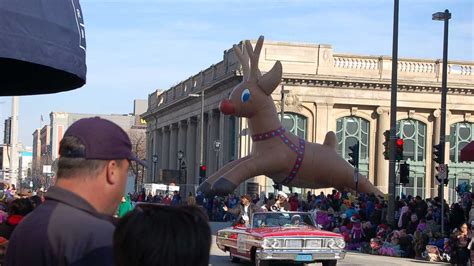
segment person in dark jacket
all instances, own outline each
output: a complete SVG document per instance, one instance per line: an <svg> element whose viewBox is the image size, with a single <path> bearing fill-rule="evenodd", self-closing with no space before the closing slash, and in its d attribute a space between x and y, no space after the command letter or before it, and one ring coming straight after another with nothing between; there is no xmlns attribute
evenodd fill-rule
<svg viewBox="0 0 474 266"><path fill-rule="evenodd" d="M241 204L235 208L231 209L229 209L225 204L223 207L224 211L228 212L238 217L236 219L234 225L241 224L245 225L246 227L250 226L252 215L254 213L259 211L259 209L256 205L251 202L252 198L248 195L244 195L240 197L241 201Z"/></svg>
<svg viewBox="0 0 474 266"><path fill-rule="evenodd" d="M81 119L72 124L65 132L59 147L59 153L57 177L55 185L48 190L45 201L23 219L13 232L9 241L4 265L33 265L37 266L56 265L114 265L112 242L115 225L112 216L115 212L125 191L130 162L132 160L142 163L132 152L131 142L126 132L113 122L98 117Z"/></svg>
<svg viewBox="0 0 474 266"><path fill-rule="evenodd" d="M465 223L465 215L463 210L459 203L455 203L452 208L450 213L449 220L449 226L451 229L452 230L456 228L458 228L463 224Z"/></svg>
<svg viewBox="0 0 474 266"><path fill-rule="evenodd" d="M407 233L413 235L415 232L417 228L419 223L418 216L414 213L412 213L410 218L411 218L409 223L408 224L407 229Z"/></svg>
<svg viewBox="0 0 474 266"><path fill-rule="evenodd" d="M451 264L467 266L470 256L470 252L467 247L471 239L470 240L471 235L469 231L468 226L465 222L451 235L451 239L453 244L453 252L451 256Z"/></svg>
<svg viewBox="0 0 474 266"><path fill-rule="evenodd" d="M6 239L10 239L11 234L17 225L22 221L25 216L33 210L33 205L29 199L24 198L22 199L16 199L12 201L9 207L7 219L5 223L0 224L0 237L4 237Z"/></svg>

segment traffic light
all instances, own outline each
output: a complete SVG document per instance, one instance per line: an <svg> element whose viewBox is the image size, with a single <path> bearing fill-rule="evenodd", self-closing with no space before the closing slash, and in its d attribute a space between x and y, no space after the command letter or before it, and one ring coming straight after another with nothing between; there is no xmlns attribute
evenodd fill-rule
<svg viewBox="0 0 474 266"><path fill-rule="evenodd" d="M385 141L383 142L384 150L383 154L385 159L385 160L389 160L389 144L390 134L390 130L386 130L383 134L385 138Z"/></svg>
<svg viewBox="0 0 474 266"><path fill-rule="evenodd" d="M403 160L403 150L404 140L400 138L399 137L396 141L396 160L398 161Z"/></svg>
<svg viewBox="0 0 474 266"><path fill-rule="evenodd" d="M355 142L357 143L349 147L349 150L352 151L348 154L350 158L349 163L355 167L355 168L359 168L359 142Z"/></svg>
<svg viewBox="0 0 474 266"><path fill-rule="evenodd" d="M199 175L201 177L206 177L206 165L201 165L199 169L200 170Z"/></svg>
<svg viewBox="0 0 474 266"><path fill-rule="evenodd" d="M439 164L443 163L441 161L441 144L438 144L433 146L433 157L432 160Z"/></svg>
<svg viewBox="0 0 474 266"><path fill-rule="evenodd" d="M406 163L402 163L404 164L400 164L400 183L403 184L408 184L409 182L409 169L410 165Z"/></svg>
<svg viewBox="0 0 474 266"><path fill-rule="evenodd" d="M199 168L200 183L201 183L205 180L206 176L206 165L201 165Z"/></svg>

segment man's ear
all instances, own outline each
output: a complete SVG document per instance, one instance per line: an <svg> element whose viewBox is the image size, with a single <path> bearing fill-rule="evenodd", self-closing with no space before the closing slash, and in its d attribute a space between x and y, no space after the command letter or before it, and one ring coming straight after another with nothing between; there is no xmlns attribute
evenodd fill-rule
<svg viewBox="0 0 474 266"><path fill-rule="evenodd" d="M116 160L110 160L112 161L108 161L106 167L106 179L107 183L111 185L116 184L119 180L118 169L118 165Z"/></svg>

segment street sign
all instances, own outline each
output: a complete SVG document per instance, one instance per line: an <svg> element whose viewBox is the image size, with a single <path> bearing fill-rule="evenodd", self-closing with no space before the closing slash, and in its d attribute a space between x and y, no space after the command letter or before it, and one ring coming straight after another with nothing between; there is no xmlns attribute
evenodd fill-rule
<svg viewBox="0 0 474 266"><path fill-rule="evenodd" d="M43 165L43 173L46 174L52 173L51 169L51 165Z"/></svg>
<svg viewBox="0 0 474 266"><path fill-rule="evenodd" d="M440 164L439 167L439 173L438 173L440 180L443 180L447 178L447 165L445 164Z"/></svg>

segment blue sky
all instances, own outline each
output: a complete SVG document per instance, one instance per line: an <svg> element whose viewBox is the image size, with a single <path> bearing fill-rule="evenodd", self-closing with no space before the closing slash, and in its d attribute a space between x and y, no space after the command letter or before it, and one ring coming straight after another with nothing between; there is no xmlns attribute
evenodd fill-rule
<svg viewBox="0 0 474 266"><path fill-rule="evenodd" d="M272 1L244 0L235 1L225 0L114 0L81 0L86 27L87 51L87 84L83 87L73 91L49 95L20 97L20 141L31 146L33 130L40 126L40 116L45 117L45 123L49 123L49 112L56 111L86 113L122 114L132 112L134 99L145 99L156 89L165 89L221 60L224 50L244 39L254 39L263 34L267 40L331 44L335 52L374 55L391 55L393 18L393 0L276 0ZM399 57L420 58L442 58L443 23L430 20L432 13L449 9L452 14L449 36L449 60L474 60L473 20L474 8L472 0L400 0ZM5 118L11 113L10 98L4 97L0 115Z"/></svg>

